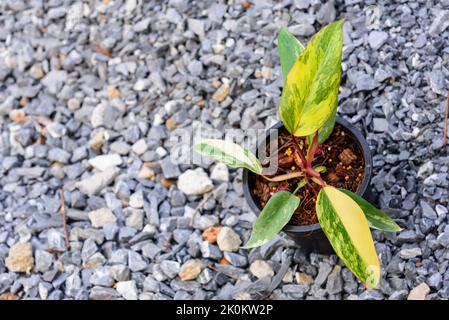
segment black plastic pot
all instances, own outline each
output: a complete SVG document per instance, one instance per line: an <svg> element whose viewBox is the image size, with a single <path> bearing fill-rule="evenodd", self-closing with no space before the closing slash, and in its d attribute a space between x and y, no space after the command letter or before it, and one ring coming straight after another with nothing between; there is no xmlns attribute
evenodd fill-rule
<svg viewBox="0 0 449 320"><path fill-rule="evenodd" d="M303 226L291 225L286 225L283 230L288 235L307 253L313 252L323 254L330 254L334 253L333 249L321 228L319 223L316 224ZM336 122L349 131L356 139L363 154L365 167L363 180L356 193L371 202L375 202L375 196L370 187L370 183L372 172L372 158L370 150L365 138L357 128L344 119L337 116ZM243 189L246 200L252 210L258 215L262 209L258 201L253 195L251 191L254 187L256 175L250 171L244 168L243 173ZM268 144L272 130L281 130L283 126L282 122L279 122L268 130L265 138ZM260 149L263 145L259 144Z"/></svg>

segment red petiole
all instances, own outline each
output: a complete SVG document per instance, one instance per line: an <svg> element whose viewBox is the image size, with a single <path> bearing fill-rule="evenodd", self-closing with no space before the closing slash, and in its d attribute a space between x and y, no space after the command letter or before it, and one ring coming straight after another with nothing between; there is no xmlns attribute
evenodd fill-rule
<svg viewBox="0 0 449 320"><path fill-rule="evenodd" d="M307 177L308 176L315 178L319 181L321 187L325 187L326 183L321 177L319 173L312 167L312 163L316 154L318 150L318 132L316 132L313 138L312 143L309 148L306 157L304 154L301 146L296 136L292 135L294 144L296 145L297 152L299 156L300 168L302 172L294 172L276 177L270 178L263 176L266 180L273 181L282 181L303 176L308 180Z"/></svg>

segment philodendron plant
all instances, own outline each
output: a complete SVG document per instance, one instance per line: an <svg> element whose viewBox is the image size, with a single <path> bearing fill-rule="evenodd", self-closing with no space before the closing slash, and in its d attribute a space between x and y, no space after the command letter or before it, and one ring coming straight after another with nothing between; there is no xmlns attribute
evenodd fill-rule
<svg viewBox="0 0 449 320"><path fill-rule="evenodd" d="M343 20L339 20L325 27L315 35L306 48L285 28L281 28L278 37L278 45L284 84L279 111L284 126L291 135L296 147L298 160L300 168L289 173L273 177L266 173L261 163L255 155L245 148L225 140L206 139L195 145L195 151L223 162L234 168L243 167L270 181L299 180L293 192L284 190L273 194L265 205L254 225L251 236L244 248L253 248L264 244L278 234L290 220L301 200L296 194L299 189L310 183L315 183L320 187L315 206L317 217L322 229L329 240L336 253L350 270L369 288L377 287L381 271L370 228L391 232L401 231L400 227L384 213L353 192L331 186L319 175L327 169L322 166L314 166L314 160L320 146L332 133L336 119L338 95L341 73L340 69L342 52L342 30ZM306 143L301 143L300 138L304 138Z"/></svg>

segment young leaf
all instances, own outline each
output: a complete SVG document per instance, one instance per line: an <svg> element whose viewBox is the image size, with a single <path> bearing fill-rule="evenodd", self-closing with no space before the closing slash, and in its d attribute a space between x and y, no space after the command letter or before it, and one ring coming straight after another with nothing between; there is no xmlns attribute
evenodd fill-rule
<svg viewBox="0 0 449 320"><path fill-rule="evenodd" d="M302 188L307 184L307 181L304 177L303 179L301 179L297 186L297 188L298 190Z"/></svg>
<svg viewBox="0 0 449 320"><path fill-rule="evenodd" d="M380 266L367 220L358 204L347 195L335 188L330 186L326 186L319 192L316 204L316 210L319 222L323 230L335 251L340 258L355 275L370 288L376 287L380 278Z"/></svg>
<svg viewBox="0 0 449 320"><path fill-rule="evenodd" d="M293 214L299 205L300 201L298 197L287 191L280 191L273 195L266 204L256 221L249 240L243 248L247 249L260 246L267 242L279 233L282 229L290 220Z"/></svg>
<svg viewBox="0 0 449 320"><path fill-rule="evenodd" d="M384 231L389 232L398 232L402 230L398 224L391 218L364 199L356 194L348 190L344 189L340 189L340 191L351 197L360 207L364 213L366 217L371 228L373 228Z"/></svg>
<svg viewBox="0 0 449 320"><path fill-rule="evenodd" d="M215 139L204 139L193 147L195 151L201 154L222 162L233 168L243 167L248 169L257 174L261 174L262 170L262 167L260 162L254 154L245 148L225 140Z"/></svg>
<svg viewBox="0 0 449 320"><path fill-rule="evenodd" d="M280 115L283 122L288 131L296 136L307 136L317 131L326 121L331 116L337 102L341 71L342 39L342 28L343 20L339 20L327 26L317 33L299 57L288 74L287 79L282 94L280 106Z"/></svg>
<svg viewBox="0 0 449 320"><path fill-rule="evenodd" d="M324 166L318 166L314 167L314 170L319 173L323 173L327 172L327 168Z"/></svg>
<svg viewBox="0 0 449 320"><path fill-rule="evenodd" d="M278 48L280 59L283 79L286 81L289 72L292 67L304 49L304 45L293 35L285 27L281 27L278 36Z"/></svg>

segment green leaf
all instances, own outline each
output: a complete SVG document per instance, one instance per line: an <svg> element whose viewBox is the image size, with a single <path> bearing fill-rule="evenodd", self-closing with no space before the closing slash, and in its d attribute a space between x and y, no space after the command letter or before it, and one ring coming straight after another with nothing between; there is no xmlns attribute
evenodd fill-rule
<svg viewBox="0 0 449 320"><path fill-rule="evenodd" d="M331 186L326 186L320 190L316 204L316 212L322 229L329 240L336 253L349 269L369 288L373 288L378 285L380 278L380 264L375 249L368 222L362 210L354 200L346 194Z"/></svg>
<svg viewBox="0 0 449 320"><path fill-rule="evenodd" d="M260 246L267 242L276 236L290 220L293 214L299 205L300 201L298 197L287 191L280 191L273 195L266 204L256 221L249 240L243 248L247 249Z"/></svg>
<svg viewBox="0 0 449 320"><path fill-rule="evenodd" d="M283 79L286 80L289 72L292 67L304 49L304 45L293 35L285 27L281 27L278 36L278 48L280 59Z"/></svg>
<svg viewBox="0 0 449 320"><path fill-rule="evenodd" d="M288 131L296 136L308 136L319 130L333 113L338 100L338 93L341 75L342 37L342 19L327 26L317 33L299 57L288 74L282 94L280 106L280 115L283 122Z"/></svg>
<svg viewBox="0 0 449 320"><path fill-rule="evenodd" d="M325 142L329 137L332 134L336 120L337 110L338 101L336 101L331 116L330 116L319 130L318 133L318 144L321 144ZM313 134L308 136L307 137L307 142L309 146L312 142L313 138Z"/></svg>
<svg viewBox="0 0 449 320"><path fill-rule="evenodd" d="M225 140L215 139L204 139L193 147L195 151L201 154L222 162L233 168L237 168L241 167L246 168L257 174L262 174L262 167L260 162L254 154L245 148L231 142Z"/></svg>
<svg viewBox="0 0 449 320"><path fill-rule="evenodd" d="M316 172L321 173L323 173L327 172L327 168L324 166L317 166L313 168Z"/></svg>
<svg viewBox="0 0 449 320"><path fill-rule="evenodd" d="M340 191L351 197L360 207L364 213L366 217L371 228L372 228L388 232L398 232L402 230L396 222L383 212L375 207L367 201L361 197L354 193L348 190L344 189L340 189Z"/></svg>
<svg viewBox="0 0 449 320"><path fill-rule="evenodd" d="M297 188L298 190L305 186L307 184L307 180L304 178L302 179L301 179L297 186Z"/></svg>

